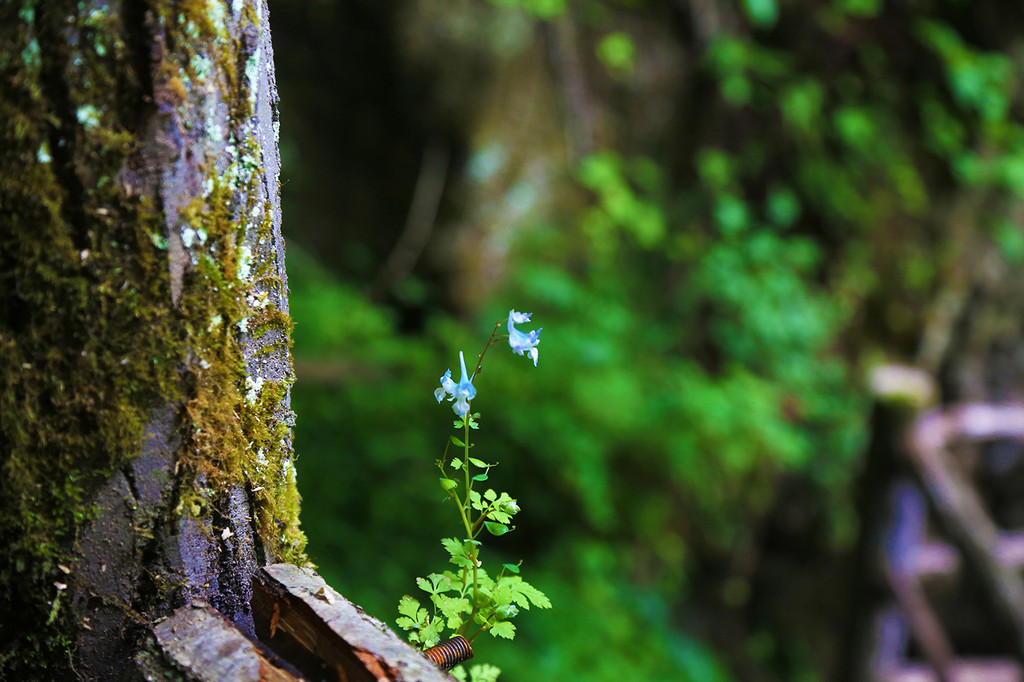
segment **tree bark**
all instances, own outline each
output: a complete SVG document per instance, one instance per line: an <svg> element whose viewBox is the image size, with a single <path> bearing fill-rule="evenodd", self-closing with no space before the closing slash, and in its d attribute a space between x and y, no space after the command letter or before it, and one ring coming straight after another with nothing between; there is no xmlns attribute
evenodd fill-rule
<svg viewBox="0 0 1024 682"><path fill-rule="evenodd" d="M187 603L202 599L251 635L251 577L261 564L304 561L292 451L290 327L278 193L277 102L266 0L46 1L20 0L0 8L0 527L0 676L9 679L117 679L128 669L150 624Z"/></svg>

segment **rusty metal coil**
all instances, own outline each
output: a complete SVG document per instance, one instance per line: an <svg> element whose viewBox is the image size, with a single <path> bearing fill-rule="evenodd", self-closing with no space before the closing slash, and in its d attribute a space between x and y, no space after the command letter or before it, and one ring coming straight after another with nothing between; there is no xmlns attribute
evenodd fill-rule
<svg viewBox="0 0 1024 682"><path fill-rule="evenodd" d="M467 660L473 657L472 649L468 641L461 634L453 638L440 643L432 648L426 650L425 653L435 664L447 670L462 662Z"/></svg>

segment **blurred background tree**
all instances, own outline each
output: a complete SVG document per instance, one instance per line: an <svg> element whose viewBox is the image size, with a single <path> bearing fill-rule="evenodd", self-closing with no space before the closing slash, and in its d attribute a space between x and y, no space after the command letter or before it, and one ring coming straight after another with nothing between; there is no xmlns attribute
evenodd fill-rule
<svg viewBox="0 0 1024 682"><path fill-rule="evenodd" d="M540 367L525 373L521 358L493 358L477 383L485 424L478 441L522 506L518 532L494 542L508 560L526 559L532 579L555 603L554 611L521 616L519 645L479 644L510 681L538 679L831 680L839 663L851 552L859 528L851 499L865 437L865 370L882 361L911 362L941 376L969 301L986 282L1010 280L1024 258L1020 197L1024 195L1024 129L1018 84L1024 64L1024 7L994 0L674 0L312 0L271 3L281 105L282 183L295 340L298 469L310 554L332 585L379 617L392 620L397 599L443 558L436 531L448 521L433 480L450 415L430 394L461 348L471 353L509 308L530 311L544 331Z"/></svg>

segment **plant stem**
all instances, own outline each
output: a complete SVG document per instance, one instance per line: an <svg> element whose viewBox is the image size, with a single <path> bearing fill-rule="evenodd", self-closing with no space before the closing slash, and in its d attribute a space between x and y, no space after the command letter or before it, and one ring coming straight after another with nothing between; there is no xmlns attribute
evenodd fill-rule
<svg viewBox="0 0 1024 682"><path fill-rule="evenodd" d="M461 509L460 509L467 535L466 539L471 543L474 539L472 525L469 519L472 512L472 486L473 480L471 476L469 456L470 444L470 432L468 412L464 417L464 453L463 468L465 472L467 493ZM476 545L470 544L471 548L468 555L472 565L473 588L472 609L464 625L468 625L477 611L478 591L478 551Z"/></svg>
<svg viewBox="0 0 1024 682"><path fill-rule="evenodd" d="M472 529L470 521L472 505L471 499L472 485L473 481L470 472L469 452L470 448L470 433L468 412L463 418L464 422L464 448L463 469L465 474L466 490L466 496L463 501L461 508L463 522L466 529L468 541L472 539Z"/></svg>
<svg viewBox="0 0 1024 682"><path fill-rule="evenodd" d="M472 635L467 638L468 641L471 645L476 636L483 632L486 626L482 624Z"/></svg>
<svg viewBox="0 0 1024 682"><path fill-rule="evenodd" d="M471 378L471 382L482 370L482 364L483 358L489 348L494 342L508 337L504 335L497 337L497 333L503 321L504 320L499 320L496 324L483 350L479 355L477 365Z"/></svg>
<svg viewBox="0 0 1024 682"><path fill-rule="evenodd" d="M467 639L471 645L476 636L490 628L485 622L470 636ZM505 574L505 569L503 566L495 581L495 583L499 582ZM473 613L471 613L470 620L466 622L471 622ZM461 627L459 634L462 634ZM474 610L475 608L475 602L474 604Z"/></svg>
<svg viewBox="0 0 1024 682"><path fill-rule="evenodd" d="M459 627L458 633L463 634L472 622L474 617L478 612L479 589L478 572L479 562L477 545L472 544L475 538L475 532L484 518L484 514L476 523L471 523L470 518L472 514L472 489L473 479L471 475L469 458L470 440L469 411L463 416L464 434L464 448L463 467L465 474L466 496L460 500L456 497L460 504L459 510L466 532L466 539L471 548L467 555L472 564L473 595L471 612ZM484 356L491 345L502 338L508 338L497 334L504 320L499 320L495 325L482 352L478 356L476 367L470 379L471 383L482 370L482 363ZM478 634L485 626L481 626L473 635L470 640Z"/></svg>

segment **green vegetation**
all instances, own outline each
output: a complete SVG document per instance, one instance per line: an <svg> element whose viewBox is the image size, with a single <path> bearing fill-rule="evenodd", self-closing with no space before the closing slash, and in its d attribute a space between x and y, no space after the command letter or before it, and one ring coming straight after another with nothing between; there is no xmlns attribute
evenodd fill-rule
<svg viewBox="0 0 1024 682"><path fill-rule="evenodd" d="M449 369L440 379L442 385L433 392L439 404L448 397L458 418L452 423L458 435L450 435L441 457L436 464L441 473L440 486L457 510L462 524L462 539L444 538L441 542L456 569L417 578L417 586L429 595L432 610L421 607L419 600L406 594L399 603L397 626L409 631L409 640L424 649L438 645L447 629L452 637L462 636L470 646L481 633L512 640L517 632L513 621L520 609L551 608L551 601L539 590L520 576L520 563L504 563L493 579L484 566L484 543L479 539L485 533L499 538L515 530L512 520L521 510L516 499L505 492L499 493L489 487L481 494L480 489L498 465L470 456L473 431L479 430L480 412L470 412L471 402L478 396L473 381L482 371L485 356L490 346L507 340L514 352L538 361L539 329L528 332L516 329L514 325L530 321L530 314L511 310L507 319L508 334L497 334L506 320L498 320L470 373L465 363L464 352L460 351L460 378L456 384ZM493 681L500 672L498 668L473 666L469 671L473 682ZM451 445L462 452L448 459Z"/></svg>

